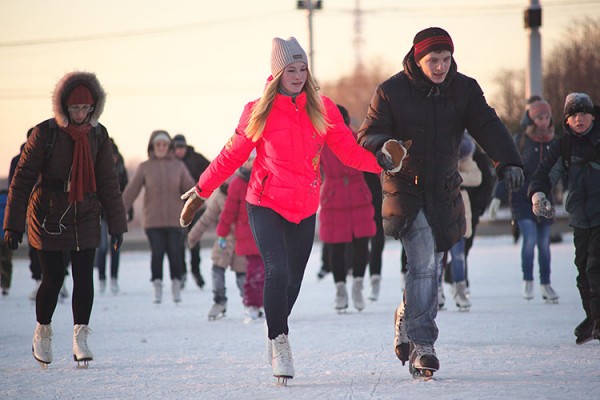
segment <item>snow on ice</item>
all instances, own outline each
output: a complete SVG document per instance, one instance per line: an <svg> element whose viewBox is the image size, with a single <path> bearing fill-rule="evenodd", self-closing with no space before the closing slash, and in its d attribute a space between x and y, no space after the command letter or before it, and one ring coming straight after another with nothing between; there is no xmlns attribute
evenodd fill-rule
<svg viewBox="0 0 600 400"><path fill-rule="evenodd" d="M566 235L562 243L552 245L552 285L560 296L559 304L545 304L540 297L536 266L535 298L531 302L521 298L520 245L513 245L511 237L477 237L469 259L472 307L470 312L458 312L451 299L449 287L445 285L447 308L438 313L439 339L435 346L442 365L434 380L427 382L414 380L395 356L393 348L393 313L402 296L399 260L402 247L395 241L386 241L380 299L359 313L351 307L346 314L339 315L333 310L334 286L331 275L319 282L315 276L320 266L320 244L316 242L306 273L303 287L290 320L290 340L297 374L287 387L277 387L265 357L265 330L263 322L243 324L243 310L232 272L227 271L228 305L226 318L215 321L207 321L207 313L212 304L209 249L202 250L202 271L209 284L201 291L189 279L181 303L175 306L166 289L162 305L153 305L148 252L126 252L122 254L119 280L121 291L118 295L96 293L90 328L94 331L88 341L95 357L87 370L77 369L71 353L72 321L70 302L59 303L53 319L54 338L53 342L54 360L45 372L31 356L31 341L35 323L34 306L27 298L33 287L26 260L15 260L13 282L10 295L0 300L0 398L5 399L200 399L417 399L593 399L600 393L600 342L593 341L581 346L575 345L574 328L584 316L575 284L574 252L571 235ZM365 298L370 289L365 278ZM169 271L165 259L165 277ZM165 289L171 286L167 278Z"/></svg>

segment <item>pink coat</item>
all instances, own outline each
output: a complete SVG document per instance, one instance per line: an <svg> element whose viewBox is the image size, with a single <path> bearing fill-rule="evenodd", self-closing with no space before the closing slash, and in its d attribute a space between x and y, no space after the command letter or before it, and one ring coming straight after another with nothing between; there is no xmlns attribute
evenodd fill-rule
<svg viewBox="0 0 600 400"><path fill-rule="evenodd" d="M321 192L321 208L319 214L319 236L322 241L328 243L345 243L350 242L355 238L370 237L376 234L376 225L374 219L374 210L371 191L367 185L362 172L350 167L344 166L327 147L322 151L321 164L324 176L324 181Z"/></svg>
<svg viewBox="0 0 600 400"><path fill-rule="evenodd" d="M221 237L227 237L231 230L232 225L235 225L235 253L241 255L258 255L260 254L256 245L249 223L245 199L248 183L241 176L236 174L229 185L227 197L216 228L217 235Z"/></svg>
<svg viewBox="0 0 600 400"><path fill-rule="evenodd" d="M316 133L306 111L306 95L303 91L294 100L290 97L278 94L274 101L261 138L256 143L247 138L245 132L254 102L247 104L241 117L236 132L200 178L195 188L200 197L207 198L228 177L247 160L254 147L257 153L249 183L246 199L250 204L270 208L290 222L297 223L316 213L319 203L321 182L320 167L321 152L326 143L344 164L369 172L378 173L382 171L374 155L357 144L350 130L345 124L337 107L330 99L323 97L327 118L331 126L323 136Z"/></svg>

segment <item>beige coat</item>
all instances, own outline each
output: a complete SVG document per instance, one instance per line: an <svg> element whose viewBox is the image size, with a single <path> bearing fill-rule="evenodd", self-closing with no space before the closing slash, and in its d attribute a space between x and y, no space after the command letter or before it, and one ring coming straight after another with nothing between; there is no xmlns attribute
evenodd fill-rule
<svg viewBox="0 0 600 400"><path fill-rule="evenodd" d="M133 177L123 192L123 200L126 210L129 210L143 187L145 189L143 201L142 220L143 229L151 228L180 227L179 218L184 203L179 197L195 184L183 162L170 155L162 159L157 159L151 154L149 159L139 165Z"/></svg>
<svg viewBox="0 0 600 400"><path fill-rule="evenodd" d="M204 234L208 229L217 225L220 215L225 203L226 195L221 189L217 189L207 200L205 204L205 211L193 227L188 234L188 243L190 248L197 244ZM226 238L227 243L225 249L221 249L216 240L213 246L212 253L212 257L213 265L223 268L230 266L233 271L238 272L246 272L247 260L245 256L235 254L234 249L235 244L234 229L231 229L229 234Z"/></svg>
<svg viewBox="0 0 600 400"><path fill-rule="evenodd" d="M461 193L465 208L466 229L465 238L470 238L473 232L472 227L472 214L470 200L466 187L476 187L482 184L482 174L476 163L473 159L472 154L467 157L463 158L458 161L458 170L463 181L462 186Z"/></svg>

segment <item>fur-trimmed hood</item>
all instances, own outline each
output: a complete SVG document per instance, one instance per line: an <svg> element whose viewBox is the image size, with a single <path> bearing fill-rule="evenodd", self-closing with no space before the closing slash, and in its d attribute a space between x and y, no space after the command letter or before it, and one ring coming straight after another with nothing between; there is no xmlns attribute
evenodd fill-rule
<svg viewBox="0 0 600 400"><path fill-rule="evenodd" d="M67 127L69 122L69 117L66 102L72 90L77 86L81 84L85 85L91 92L95 102L93 111L89 123L95 128L98 124L98 120L104 109L106 98L106 94L100 83L94 73L88 72L75 71L66 74L56 85L52 97L53 111L57 125L63 127Z"/></svg>

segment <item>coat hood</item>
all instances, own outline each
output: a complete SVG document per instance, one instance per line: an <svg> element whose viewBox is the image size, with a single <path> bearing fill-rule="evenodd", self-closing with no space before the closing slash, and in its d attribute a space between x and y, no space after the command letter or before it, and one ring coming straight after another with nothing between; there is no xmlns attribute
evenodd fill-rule
<svg viewBox="0 0 600 400"><path fill-rule="evenodd" d="M148 143L147 151L148 157L149 158L156 158L154 151L154 149L153 142L156 136L161 135L166 135L169 139L169 153L167 154L167 158L171 158L173 155L173 150L174 150L172 141L170 136L168 132L164 130L156 130L151 133Z"/></svg>
<svg viewBox="0 0 600 400"><path fill-rule="evenodd" d="M98 124L98 120L104 109L106 98L106 94L100 83L94 73L75 71L65 75L56 85L53 93L52 100L53 111L57 125L64 128L68 126L69 120L69 116L67 108L67 100L73 89L77 86L81 84L85 85L91 92L94 100L94 108L89 123L95 128Z"/></svg>

